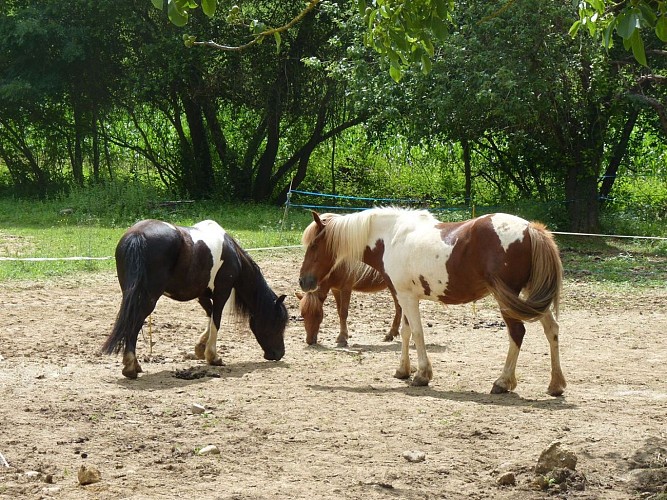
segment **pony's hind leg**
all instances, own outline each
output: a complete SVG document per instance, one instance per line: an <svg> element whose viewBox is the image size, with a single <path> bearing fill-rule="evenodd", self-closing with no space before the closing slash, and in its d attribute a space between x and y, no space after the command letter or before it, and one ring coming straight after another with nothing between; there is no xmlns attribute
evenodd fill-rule
<svg viewBox="0 0 667 500"><path fill-rule="evenodd" d="M540 319L540 321L550 345L551 371L551 380L547 390L548 394L554 396L558 396L562 395L566 386L566 382L561 369L559 353L559 326L551 311L550 311Z"/></svg>
<svg viewBox="0 0 667 500"><path fill-rule="evenodd" d="M499 378L494 382L491 393L496 394L504 393L514 390L517 384L516 373L515 373L518 357L525 332L525 327L522 322L503 315L508 330L509 338L509 348L505 364L502 372Z"/></svg>
<svg viewBox="0 0 667 500"><path fill-rule="evenodd" d="M389 331L385 336L383 340L387 342L391 342L396 337L399 335L399 328L402 315L402 310L395 295L392 292L392 298L394 302L395 308L395 315L393 320L392 325Z"/></svg>
<svg viewBox="0 0 667 500"><path fill-rule="evenodd" d="M157 302L155 301L143 303L143 308L140 309L136 316L137 324L136 323L137 328L132 328L133 334L128 337L124 350L122 375L131 379L136 379L139 373L142 373L143 371L136 357L136 346L139 333L145 320L153 311Z"/></svg>
<svg viewBox="0 0 667 500"><path fill-rule="evenodd" d="M205 351L208 341L210 333L211 323L212 306L212 302L209 298L201 297L198 300L200 304L205 311L207 316L206 328L204 332L200 337L194 348L194 354L197 359L205 359Z"/></svg>
<svg viewBox="0 0 667 500"><path fill-rule="evenodd" d="M137 379L138 373L142 373L143 371L140 365L137 360L135 351L126 351L123 356L123 364L122 375L128 378L133 379Z"/></svg>

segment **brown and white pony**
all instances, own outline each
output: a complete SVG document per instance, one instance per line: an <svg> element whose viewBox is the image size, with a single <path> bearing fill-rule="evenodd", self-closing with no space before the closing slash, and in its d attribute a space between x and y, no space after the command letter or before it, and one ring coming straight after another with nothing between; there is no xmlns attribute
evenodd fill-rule
<svg viewBox="0 0 667 500"><path fill-rule="evenodd" d="M465 222L442 223L425 210L409 210L390 207L378 208L331 219L324 223L315 212L313 218L319 231L307 247L300 273L300 286L304 292L316 290L319 282L335 267L341 263L362 261L379 272L396 295L404 316L401 332L402 354L395 376L402 379L410 378L409 342L412 336L417 349L418 368L411 385L426 386L432 378L432 367L426 351L419 309L420 300L438 301L447 304L462 304L477 300L492 293L498 303L509 334L509 349L504 368L499 378L493 383L492 394L512 391L517 385L515 368L525 331L524 321L540 321L550 345L551 375L548 393L555 396L561 395L567 386L560 366L557 316L562 285L562 265L557 246L551 234L543 225L506 214L489 214Z"/></svg>
<svg viewBox="0 0 667 500"><path fill-rule="evenodd" d="M352 291L372 293L386 289L387 285L380 273L364 263L360 262L349 265L341 265L334 268L323 278L319 281L317 290L301 293L297 292L296 296L300 301L300 313L304 320L304 325L306 332L306 344L311 345L317 343L319 330L324 316L323 304L330 290L334 296L339 318L339 334L335 341L338 347L347 347L349 338L347 321L350 301ZM392 297L395 307L395 314L391 328L384 338L385 341L391 341L399 335L399 327L402 315L400 306L393 292ZM302 243L306 248L318 233L318 225L313 221L304 231L302 238ZM340 216L339 214L325 213L318 216L325 225L329 219Z"/></svg>
<svg viewBox="0 0 667 500"><path fill-rule="evenodd" d="M263 350L266 360L280 360L285 353L284 334L288 318L284 303L285 295L277 297L266 282L259 267L231 236L213 220L202 221L191 227L182 227L158 220L142 220L128 229L117 244L115 255L118 279L122 292L122 302L113 328L102 349L107 355L124 350L122 375L134 379L142 371L135 354L138 334L145 320L154 309L159 298L163 295L178 301L198 300L208 318L206 329L195 346L195 355L213 365L221 365L222 361L217 352L216 345L223 309L227 303L228 310L249 320L249 326Z"/></svg>

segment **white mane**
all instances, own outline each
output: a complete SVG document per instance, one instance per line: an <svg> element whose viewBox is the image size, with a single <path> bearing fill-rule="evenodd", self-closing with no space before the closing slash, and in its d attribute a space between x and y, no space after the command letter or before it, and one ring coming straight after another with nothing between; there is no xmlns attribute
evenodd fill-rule
<svg viewBox="0 0 667 500"><path fill-rule="evenodd" d="M365 249L375 243L370 238L380 237L390 241L396 231L410 230L417 224L428 222L438 223L436 219L426 210L417 210L394 207L382 207L367 210L331 219L326 226L328 234L326 239L330 251L336 258L336 265L342 261L353 262L362 260Z"/></svg>

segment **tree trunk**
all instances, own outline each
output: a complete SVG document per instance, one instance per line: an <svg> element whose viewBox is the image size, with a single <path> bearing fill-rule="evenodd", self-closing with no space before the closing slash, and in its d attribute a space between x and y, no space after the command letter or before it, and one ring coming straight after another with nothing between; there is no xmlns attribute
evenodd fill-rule
<svg viewBox="0 0 667 500"><path fill-rule="evenodd" d="M252 195L253 200L257 202L267 201L271 195L271 186L270 181L278 150L280 135L279 129L281 113L280 109L281 103L280 91L276 89L269 98L267 105L267 135L265 148L259 160L253 186Z"/></svg>
<svg viewBox="0 0 667 500"><path fill-rule="evenodd" d="M567 209L569 217L569 229L574 232L591 233L597 233L599 230L599 212L598 177L596 169L583 167L580 162L574 162L568 168L566 176L566 187Z"/></svg>
<svg viewBox="0 0 667 500"><path fill-rule="evenodd" d="M465 202L467 206L472 206L472 179L471 156L471 150L469 141L467 139L463 139L461 143L463 150L464 175L465 177Z"/></svg>
<svg viewBox="0 0 667 500"><path fill-rule="evenodd" d="M211 157L201 106L188 95L183 93L182 98L184 112L188 123L191 145L192 157L183 157L185 187L187 188L189 195L197 199L210 197L214 191L215 181Z"/></svg>
<svg viewBox="0 0 667 500"><path fill-rule="evenodd" d="M84 182L83 165L83 143L85 135L84 115L78 102L73 102L74 128L74 148L72 158L72 172L74 180L79 186L83 186Z"/></svg>
<svg viewBox="0 0 667 500"><path fill-rule="evenodd" d="M604 204L610 194L617 176L618 169L626 152L629 141L640 111L636 108L632 108L627 119L619 138L614 148L613 153L604 175L600 189L600 197Z"/></svg>

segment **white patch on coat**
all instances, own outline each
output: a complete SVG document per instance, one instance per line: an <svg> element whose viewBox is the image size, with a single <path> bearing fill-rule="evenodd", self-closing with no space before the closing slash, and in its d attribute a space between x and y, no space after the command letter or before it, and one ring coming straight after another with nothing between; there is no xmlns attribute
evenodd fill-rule
<svg viewBox="0 0 667 500"><path fill-rule="evenodd" d="M438 300L438 296L445 294L449 280L446 264L452 253L454 246L443 242L441 232L436 226L438 221L425 211L404 212L400 217L395 219L393 228L377 227L378 233L391 234L392 239L385 243L384 263L385 269L392 279L397 291L412 294L422 299L433 300ZM425 294L424 286L420 279L427 281L430 291L429 296Z"/></svg>
<svg viewBox="0 0 667 500"><path fill-rule="evenodd" d="M504 251L507 251L510 245L516 241L521 242L524 237L524 233L529 223L525 220L509 214L498 213L491 216L491 221L494 229L499 238Z"/></svg>
<svg viewBox="0 0 667 500"><path fill-rule="evenodd" d="M225 230L217 223L211 220L205 220L194 225L190 233L192 239L195 244L199 241L203 241L210 250L213 257L213 265L210 272L208 287L212 292L214 289L214 280L223 262L221 257L224 243Z"/></svg>
<svg viewBox="0 0 667 500"><path fill-rule="evenodd" d="M167 222L163 221L158 221L175 231L177 231L177 228L173 225Z"/></svg>

